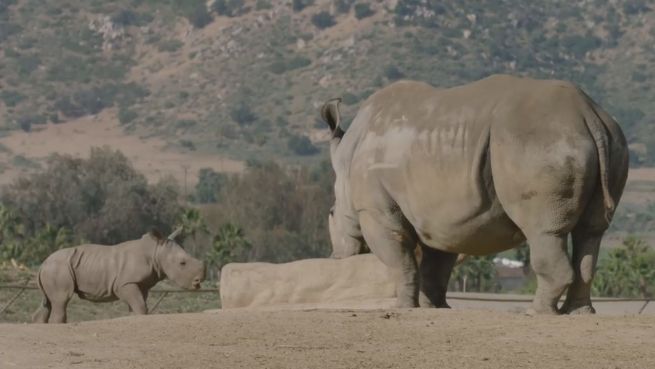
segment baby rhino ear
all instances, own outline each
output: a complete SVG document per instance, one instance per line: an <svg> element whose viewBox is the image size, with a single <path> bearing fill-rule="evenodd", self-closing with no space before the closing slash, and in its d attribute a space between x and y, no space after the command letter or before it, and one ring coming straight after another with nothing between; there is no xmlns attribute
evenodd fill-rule
<svg viewBox="0 0 655 369"><path fill-rule="evenodd" d="M150 230L148 234L149 234L151 238L152 238L159 243L162 242L164 237L163 236L157 229L154 228Z"/></svg>

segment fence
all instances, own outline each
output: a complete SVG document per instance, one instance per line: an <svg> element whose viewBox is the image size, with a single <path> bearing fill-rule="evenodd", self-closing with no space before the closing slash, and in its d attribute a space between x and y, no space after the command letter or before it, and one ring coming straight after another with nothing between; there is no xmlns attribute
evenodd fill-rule
<svg viewBox="0 0 655 369"><path fill-rule="evenodd" d="M508 295L502 298L497 294L491 295L495 297L485 296L481 293L466 295L463 293L450 293L447 299L451 300L510 303L528 303L532 302L532 297L516 297L516 295ZM218 293L218 288L207 288L195 290L173 289L168 289L158 288L150 290L150 294L161 294L156 301L153 306L149 309L149 313L154 312L160 304L169 294L188 293ZM33 285L10 285L0 285L0 290L5 289L14 289L18 290L0 310L0 316L27 290L34 290L39 288ZM643 312L651 301L651 299L641 298L614 298L598 297L592 299L592 302L612 303L631 302L642 302L643 304L638 311L638 315Z"/></svg>
<svg viewBox="0 0 655 369"><path fill-rule="evenodd" d="M149 290L149 294L161 294L158 298L153 306L149 309L149 313L153 313L164 299L170 294L185 293L218 293L218 288L206 288L195 290L173 289L168 289L158 288ZM13 289L18 290L9 300L4 306L0 307L0 315L2 315L10 306L16 302L25 291L38 289L38 287L34 285L20 285L11 284L7 285L0 285L0 290L5 289Z"/></svg>

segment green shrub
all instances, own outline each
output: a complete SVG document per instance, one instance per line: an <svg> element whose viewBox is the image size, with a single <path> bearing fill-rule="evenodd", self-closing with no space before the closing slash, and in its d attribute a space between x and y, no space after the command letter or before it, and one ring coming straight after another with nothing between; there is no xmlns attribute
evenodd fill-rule
<svg viewBox="0 0 655 369"><path fill-rule="evenodd" d="M270 64L269 70L273 73L278 74L282 74L286 72L286 64L284 60L277 60Z"/></svg>
<svg viewBox="0 0 655 369"><path fill-rule="evenodd" d="M385 77L391 81L397 80L402 78L405 77L404 73L397 67L393 65L389 65L384 69L384 73Z"/></svg>
<svg viewBox="0 0 655 369"><path fill-rule="evenodd" d="M326 11L322 11L312 16L311 20L314 25L320 29L323 29L331 27L335 25L336 23L333 16L328 12Z"/></svg>
<svg viewBox="0 0 655 369"><path fill-rule="evenodd" d="M252 123L258 119L256 115L248 104L241 102L235 107L231 110L230 115L233 121L241 125L247 125Z"/></svg>
<svg viewBox="0 0 655 369"><path fill-rule="evenodd" d="M199 203L212 203L216 202L218 198L217 196L222 186L226 183L227 177L225 174L216 172L210 168L201 168L198 173L198 181L195 187L195 191L194 200Z"/></svg>
<svg viewBox="0 0 655 369"><path fill-rule="evenodd" d="M289 149L294 153L302 156L313 155L319 152L318 148L311 142L307 136L303 135L293 135L288 139L287 144Z"/></svg>
<svg viewBox="0 0 655 369"><path fill-rule="evenodd" d="M199 4L193 8L187 16L192 25L196 28L203 28L214 20L207 10L204 1Z"/></svg>
<svg viewBox="0 0 655 369"><path fill-rule="evenodd" d="M195 151L196 149L195 145L192 141L184 139L182 139L181 141L180 139L180 144L182 147L192 151Z"/></svg>
<svg viewBox="0 0 655 369"><path fill-rule="evenodd" d="M622 247L610 250L606 256L600 258L593 284L593 290L595 295L614 297L634 297L647 298L652 297L655 292L655 270L653 266L655 262L655 253L645 241L633 237L629 237L624 240Z"/></svg>
<svg viewBox="0 0 655 369"><path fill-rule="evenodd" d="M343 95L342 100L346 105L351 105L355 104L359 101L359 97L358 96L348 92Z"/></svg>
<svg viewBox="0 0 655 369"><path fill-rule="evenodd" d="M312 61L309 59L305 57L301 56L295 56L287 62L287 66L286 67L287 71L305 67L310 65Z"/></svg>
<svg viewBox="0 0 655 369"><path fill-rule="evenodd" d="M352 6L355 0L334 0L335 10L339 13L344 14L349 13Z"/></svg>
<svg viewBox="0 0 655 369"><path fill-rule="evenodd" d="M375 12L373 11L368 3L358 3L354 5L355 15L357 19L361 19L372 16Z"/></svg>
<svg viewBox="0 0 655 369"><path fill-rule="evenodd" d="M224 16L233 17L242 15L247 12L247 8L246 8L243 0L215 0L212 6L212 10L218 14Z"/></svg>
<svg viewBox="0 0 655 369"><path fill-rule="evenodd" d="M583 36L579 35L573 35L571 36L567 36L561 39L561 45L565 47L568 51L572 53L578 57L583 57L586 53L599 47L602 45L602 40L596 36L590 35Z"/></svg>
<svg viewBox="0 0 655 369"><path fill-rule="evenodd" d="M0 98L4 103L7 107L13 107L17 105L24 100L25 100L26 96L17 91L11 90L4 90L0 91Z"/></svg>
<svg viewBox="0 0 655 369"><path fill-rule="evenodd" d="M195 120L187 119L183 119L181 120L177 120L175 123L175 128L178 129L186 129L194 126L197 125L197 121Z"/></svg>
<svg viewBox="0 0 655 369"><path fill-rule="evenodd" d="M111 22L118 25L123 26L143 26L149 23L154 19L152 15L145 13L140 13L133 11L129 9L120 9L114 13L111 17Z"/></svg>
<svg viewBox="0 0 655 369"><path fill-rule="evenodd" d="M159 42L157 46L159 51L162 52L174 52L180 49L184 44L184 43L178 40L166 40Z"/></svg>
<svg viewBox="0 0 655 369"><path fill-rule="evenodd" d="M282 74L288 71L305 67L310 65L312 61L306 57L300 56L295 56L290 59L279 59L270 64L269 69L273 73L278 74Z"/></svg>
<svg viewBox="0 0 655 369"><path fill-rule="evenodd" d="M122 106L121 106L118 112L118 119L120 123L121 124L125 125L130 123L135 120L138 116L138 114L134 111L126 107Z"/></svg>
<svg viewBox="0 0 655 369"><path fill-rule="evenodd" d="M293 0L292 3L292 8L294 12L298 12L302 11L305 7L312 5L314 2L314 0Z"/></svg>
<svg viewBox="0 0 655 369"><path fill-rule="evenodd" d="M175 183L168 180L163 180L153 185L149 184L143 175L135 171L128 159L122 153L106 148L93 148L89 159L81 159L68 156L54 155L48 161L48 165L44 170L21 178L5 188L2 193L2 203L5 207L14 209L25 235L29 237L38 234L47 224L56 229L63 227L72 230L75 239L104 244L113 244L127 240L140 238L147 230L153 227L168 231L174 225L181 210L178 200L179 192Z"/></svg>
<svg viewBox="0 0 655 369"><path fill-rule="evenodd" d="M270 1L268 0L257 0L255 7L256 10L267 10L272 9L272 6Z"/></svg>
<svg viewBox="0 0 655 369"><path fill-rule="evenodd" d="M21 77L25 78L31 75L41 64L41 60L38 56L32 55L22 55L17 60L18 68L18 72Z"/></svg>

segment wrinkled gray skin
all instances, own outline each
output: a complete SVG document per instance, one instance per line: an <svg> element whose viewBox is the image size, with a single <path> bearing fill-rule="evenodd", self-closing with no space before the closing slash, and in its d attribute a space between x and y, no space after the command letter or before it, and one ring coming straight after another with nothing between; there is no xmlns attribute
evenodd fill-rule
<svg viewBox="0 0 655 369"><path fill-rule="evenodd" d="M205 266L203 262L188 255L174 240L180 229L165 239L156 231L144 235L141 239L129 241L113 246L95 245L91 244L58 250L49 256L40 267L37 278L37 284L44 297L41 305L32 318L35 323L66 323L66 306L75 293L82 299L97 302L124 301L134 314L147 314L146 302L148 291L157 283L167 277L181 288L198 289L205 276Z"/></svg>
<svg viewBox="0 0 655 369"><path fill-rule="evenodd" d="M400 81L380 90L364 102L347 132L340 127L338 99L327 102L320 113L332 131L331 157L336 179L334 190L336 200L328 218L334 258L342 258L359 253L367 247L395 272L397 283L398 307L446 307L446 289L457 254L486 255L517 247L527 240L530 246L532 266L539 282L532 310L539 313L558 313L557 300L569 288L560 313L593 313L590 290L601 239L624 189L628 168L628 153L624 136L616 122L575 85L565 81L537 80L496 75L470 84L447 89L437 89L420 82ZM418 242L422 252L419 266L413 251ZM572 257L567 254L567 238L572 234Z"/></svg>

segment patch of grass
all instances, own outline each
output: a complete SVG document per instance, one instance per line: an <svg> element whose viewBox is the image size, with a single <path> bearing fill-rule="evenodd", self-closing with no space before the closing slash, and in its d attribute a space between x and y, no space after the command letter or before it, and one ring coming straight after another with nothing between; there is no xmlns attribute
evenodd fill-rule
<svg viewBox="0 0 655 369"><path fill-rule="evenodd" d="M159 51L162 52L174 52L180 49L184 44L184 43L178 40L163 40L165 41L160 41L157 46Z"/></svg>
<svg viewBox="0 0 655 369"><path fill-rule="evenodd" d="M41 168L41 165L37 162L25 157L25 156L19 154L19 155L14 156L12 159L12 164L17 167L31 169L37 169Z"/></svg>
<svg viewBox="0 0 655 369"><path fill-rule="evenodd" d="M220 308L219 292L212 292L202 293L190 292L188 293L168 293L153 312L157 314L190 313ZM75 296L68 305L67 313L69 322L75 322L104 319L110 319L130 315L127 305L119 301L107 303L98 303L82 300ZM31 317L40 304L42 296L39 290L27 290L15 301L7 311L0 315L0 322L9 323L26 323L31 322ZM0 301L8 301L19 291L10 289L0 289ZM153 308L158 299L162 296L162 292L150 292L147 302L149 308ZM169 285L165 282L161 282L154 288L158 289L169 288L176 288ZM203 282L202 288L217 288L214 282Z"/></svg>

